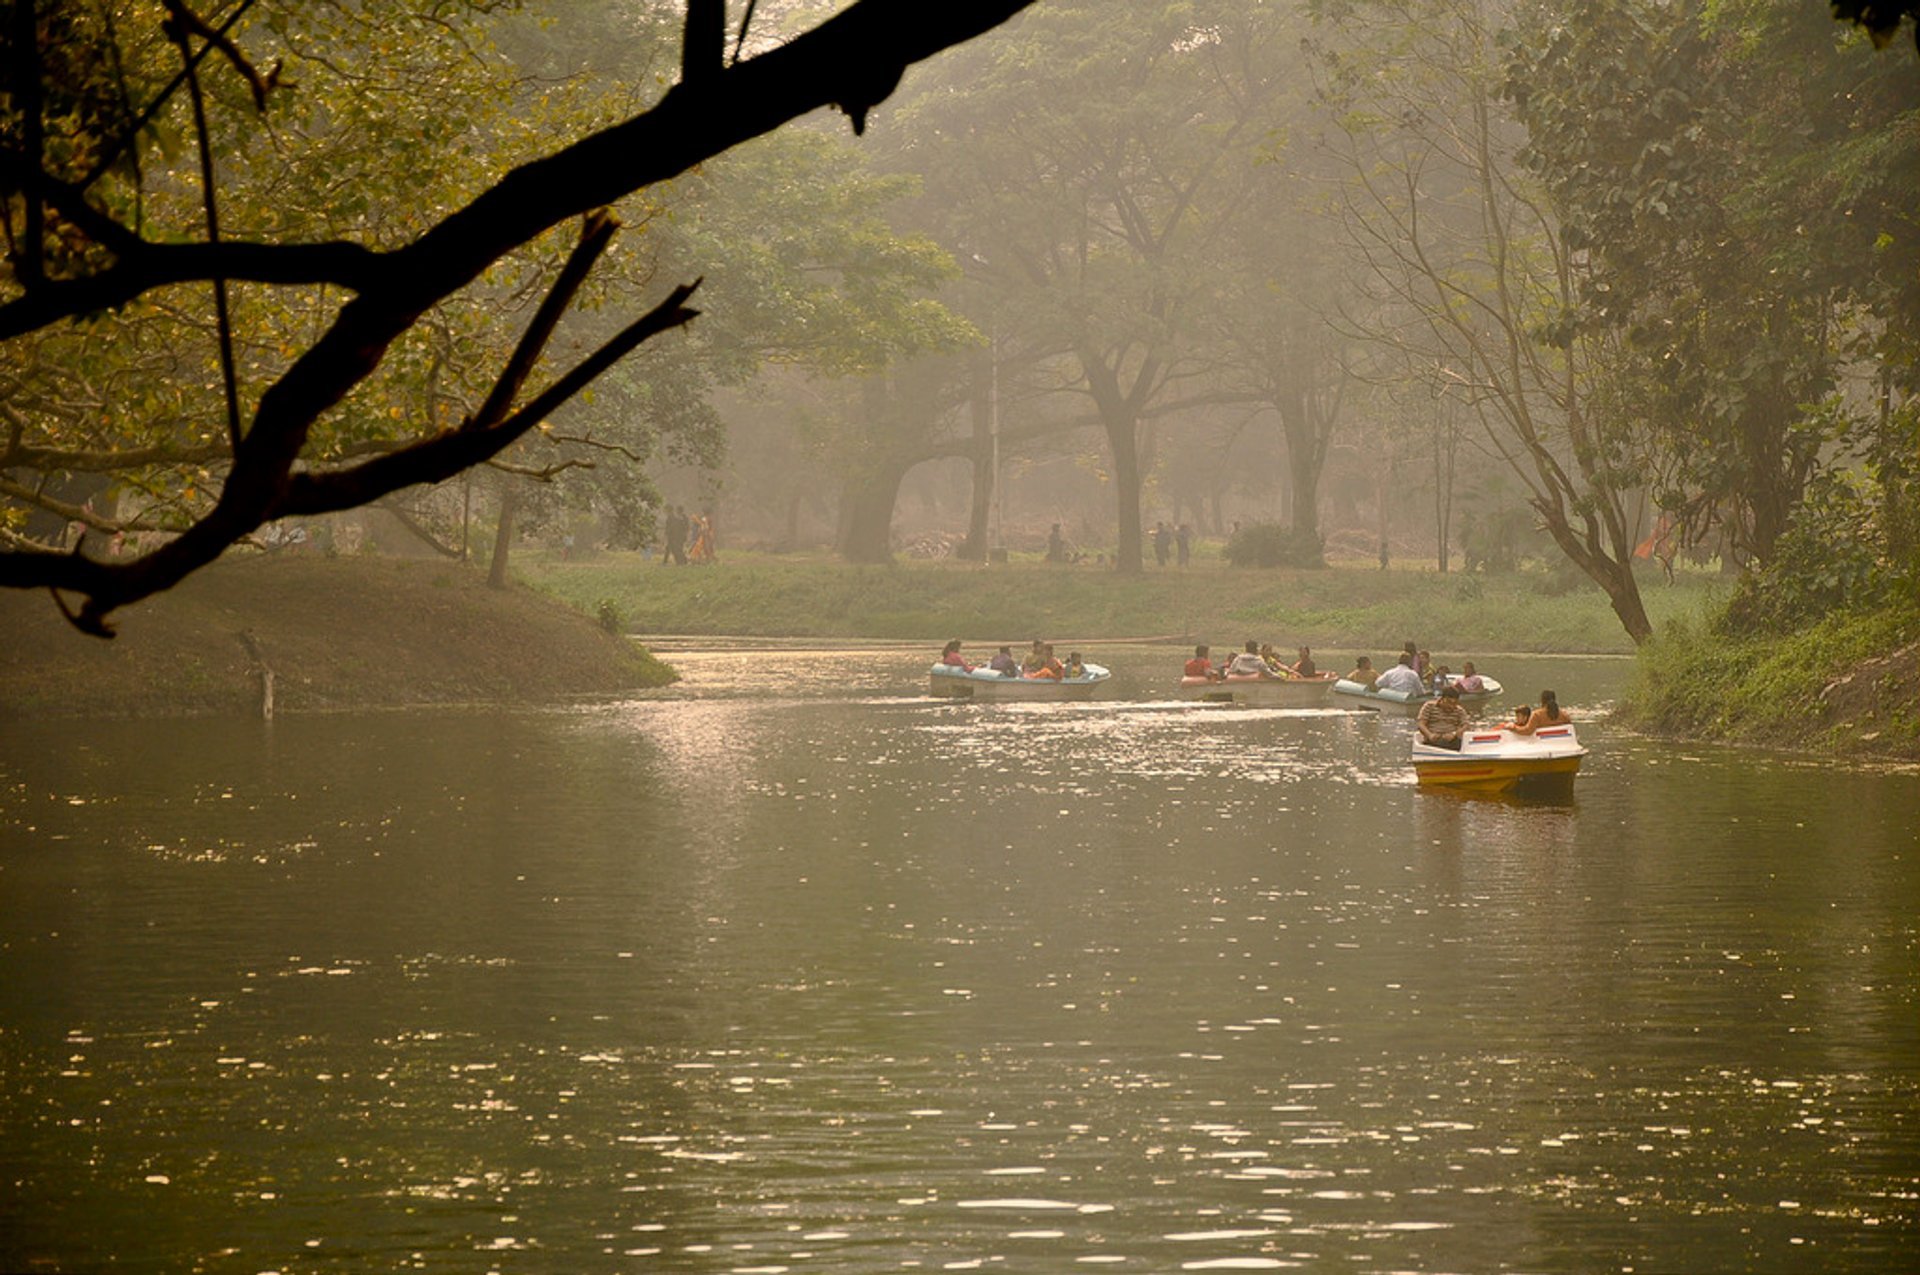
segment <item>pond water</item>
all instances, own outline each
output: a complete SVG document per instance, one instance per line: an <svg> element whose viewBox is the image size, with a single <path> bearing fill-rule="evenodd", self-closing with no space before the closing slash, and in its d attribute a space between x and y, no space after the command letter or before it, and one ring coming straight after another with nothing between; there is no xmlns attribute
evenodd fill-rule
<svg viewBox="0 0 1920 1275"><path fill-rule="evenodd" d="M1554 685L1593 752L1570 801L1540 804L1417 791L1406 763L1411 723L1370 714L1246 710L1163 702L1181 652L1088 649L1117 668L1112 697L1084 705L971 705L924 698L925 652L676 652L684 685L631 701L540 711L435 711L230 722L10 725L0 746L0 1270L770 1271L1352 1269L1387 1271L1911 1271L1920 1246L1920 776L1639 739L1594 719L1627 673L1622 661L1485 660L1519 700Z"/></svg>

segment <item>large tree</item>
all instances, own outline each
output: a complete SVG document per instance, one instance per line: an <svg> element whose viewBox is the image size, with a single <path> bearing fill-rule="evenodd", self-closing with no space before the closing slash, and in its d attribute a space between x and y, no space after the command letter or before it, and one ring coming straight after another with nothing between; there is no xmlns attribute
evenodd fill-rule
<svg viewBox="0 0 1920 1275"><path fill-rule="evenodd" d="M1059 393L1076 395L1102 426L1117 517L1117 566L1124 573L1142 568L1141 488L1148 475L1148 422L1184 398L1207 369L1193 354L1204 310L1225 262L1219 249L1250 179L1277 88L1274 54L1285 20L1274 8L1225 2L1110 5L1056 0L1022 24L916 81L901 110L906 162L925 172L955 254L993 295L991 326L1019 363L1048 368Z"/></svg>
<svg viewBox="0 0 1920 1275"><path fill-rule="evenodd" d="M1340 128L1331 137L1347 168L1341 210L1352 245L1377 295L1368 333L1476 413L1486 443L1527 486L1530 504L1561 551L1604 590L1624 628L1637 643L1652 632L1631 566L1638 528L1629 506L1645 477L1638 423L1607 390L1605 342L1613 338L1573 322L1589 264L1580 244L1568 240L1546 190L1527 176L1517 157L1527 138L1502 101L1496 16L1476 0L1372 0L1353 9L1346 29L1322 51L1327 97Z"/></svg>
<svg viewBox="0 0 1920 1275"><path fill-rule="evenodd" d="M499 454L641 344L690 320L697 281L683 282L535 393L527 392L555 331L619 228L610 206L819 107L838 106L860 132L907 66L1000 24L1032 0L977 0L967 5L861 0L780 46L742 58L721 0L689 0L679 81L646 109L523 162L451 209L430 204L415 211L423 225L392 243L341 228L327 238L221 234L218 215L228 173L215 163L213 132L223 86L240 85L271 121L279 46L248 0L213 27L182 0L149 6L129 0L109 23L47 0L18 0L8 12L0 165L10 270L0 301L0 340L14 342L104 311L167 306L213 328L223 353L215 399L184 419L218 424L158 445L207 449L207 471L221 495L176 538L133 559L110 561L15 543L0 550L0 586L50 588L82 599L69 614L81 630L106 636L113 610L168 588L271 519L354 507L414 483L439 481ZM336 413L354 411L354 395L442 304L490 281L487 273L571 221L578 235L474 411L453 423L424 412L359 455L329 461L309 454L316 428ZM243 377L235 350L244 347L228 294L238 288L325 291L327 315L259 384ZM55 473L98 466L96 457L37 438L31 418L12 417L0 469ZM199 215L192 224L155 225L145 217L147 188L195 186ZM201 161L168 168L160 132L190 139ZM431 147L435 162L458 163L457 137ZM418 130L389 127L387 145L417 145ZM159 59L172 47L179 73L168 79ZM262 128L254 145L295 144Z"/></svg>

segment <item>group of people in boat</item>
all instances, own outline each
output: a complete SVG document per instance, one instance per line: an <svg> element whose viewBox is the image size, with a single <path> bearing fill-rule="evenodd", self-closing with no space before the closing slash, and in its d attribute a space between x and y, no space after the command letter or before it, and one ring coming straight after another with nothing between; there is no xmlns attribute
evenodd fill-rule
<svg viewBox="0 0 1920 1275"><path fill-rule="evenodd" d="M1356 667L1343 679L1373 690L1393 691L1411 694L1433 694L1450 684L1456 685L1460 694L1479 694L1486 690L1485 682L1472 661L1466 661L1457 677L1448 666L1435 664L1429 651L1408 641L1394 664L1383 670L1376 670L1370 656L1357 656Z"/></svg>
<svg viewBox="0 0 1920 1275"><path fill-rule="evenodd" d="M1297 660L1290 664L1284 661L1271 643L1262 644L1249 637L1244 644L1244 649L1217 665L1212 660L1208 644L1197 644L1193 657L1185 663L1183 677L1220 681L1230 677L1256 677L1270 679L1310 679L1320 676L1307 646L1299 646Z"/></svg>
<svg viewBox="0 0 1920 1275"><path fill-rule="evenodd" d="M1023 677L1033 679L1074 680L1086 677L1086 670L1079 651L1070 652L1064 663L1056 658L1053 644L1034 637L1024 660L1016 661L1009 645L1001 645L985 668L1004 677ZM954 638L943 647L940 663L970 673L980 667L966 660L961 651L963 642Z"/></svg>
<svg viewBox="0 0 1920 1275"><path fill-rule="evenodd" d="M1416 724L1420 741L1426 745L1459 750L1467 727L1467 712L1460 702L1461 690L1457 682L1449 682L1441 686L1437 697L1421 705ZM1501 723L1500 728L1514 735L1531 736L1545 727L1563 725L1571 721L1571 715L1559 705L1555 690L1542 690L1538 705L1521 704L1514 706L1511 718Z"/></svg>

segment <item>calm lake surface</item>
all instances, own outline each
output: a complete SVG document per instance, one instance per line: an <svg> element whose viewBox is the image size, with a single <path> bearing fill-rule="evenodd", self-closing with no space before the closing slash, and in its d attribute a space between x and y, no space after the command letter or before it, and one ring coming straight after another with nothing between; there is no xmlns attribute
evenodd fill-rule
<svg viewBox="0 0 1920 1275"><path fill-rule="evenodd" d="M530 712L418 712L245 722L12 725L0 737L0 1270L447 1271L1346 1270L1439 1272L1913 1271L1920 1263L1920 776L1637 739L1594 719L1627 674L1623 661L1483 660L1517 700L1555 686L1593 752L1569 803L1528 804L1417 791L1405 719L1160 703L1183 652L1086 648L1117 669L1111 698L1085 705L970 705L923 698L927 652L677 652L683 686L633 701Z"/></svg>

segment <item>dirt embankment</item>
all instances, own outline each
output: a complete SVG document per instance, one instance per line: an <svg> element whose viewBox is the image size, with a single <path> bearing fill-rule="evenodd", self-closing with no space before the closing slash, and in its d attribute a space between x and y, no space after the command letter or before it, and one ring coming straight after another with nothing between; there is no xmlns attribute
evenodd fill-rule
<svg viewBox="0 0 1920 1275"><path fill-rule="evenodd" d="M590 619L523 588L490 591L473 568L389 559L279 556L225 561L116 616L118 635L112 642L83 636L67 625L46 593L0 590L0 717L257 714L261 708L263 667L273 673L273 702L278 713L459 702L542 702L625 691L672 681L671 671L629 641L609 635Z"/></svg>

